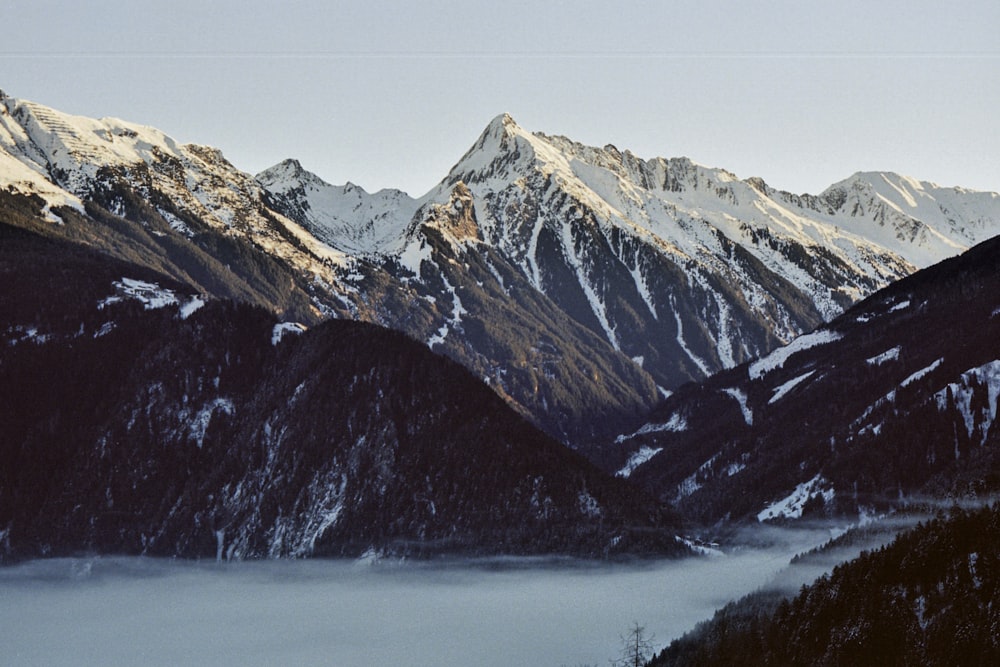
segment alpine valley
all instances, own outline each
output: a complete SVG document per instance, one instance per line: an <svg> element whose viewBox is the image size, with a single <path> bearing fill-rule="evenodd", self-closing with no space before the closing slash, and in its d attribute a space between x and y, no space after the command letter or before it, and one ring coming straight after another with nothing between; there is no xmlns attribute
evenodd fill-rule
<svg viewBox="0 0 1000 667"><path fill-rule="evenodd" d="M682 158L643 159L609 145L601 149L522 129L508 114L496 117L438 185L422 196L330 185L289 159L253 177L229 163L218 149L179 143L158 130L120 120L80 118L0 93L0 399L0 559L98 552L230 558L325 555L568 554L596 557L687 552L680 531L823 516L852 520L924 497L983 496L995 490L1000 350L1000 195L930 184L892 173L858 173L816 195L796 195Z"/></svg>

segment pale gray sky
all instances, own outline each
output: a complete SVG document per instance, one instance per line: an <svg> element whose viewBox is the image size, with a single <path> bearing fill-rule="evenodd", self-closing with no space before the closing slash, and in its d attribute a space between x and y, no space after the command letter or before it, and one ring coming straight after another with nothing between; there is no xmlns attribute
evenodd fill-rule
<svg viewBox="0 0 1000 667"><path fill-rule="evenodd" d="M647 1L361 2L297 1L0 0L0 88L11 94L84 116L114 116L160 128L180 141L217 145L236 166L253 173L291 156L332 184L350 180L370 190L395 186L420 196L447 173L493 116L507 110L526 129L564 135L592 146L612 143L646 158L684 156L795 192L816 192L858 170L891 170L941 184L1000 191L1000 3L990 0L943 3L924 1Z"/></svg>

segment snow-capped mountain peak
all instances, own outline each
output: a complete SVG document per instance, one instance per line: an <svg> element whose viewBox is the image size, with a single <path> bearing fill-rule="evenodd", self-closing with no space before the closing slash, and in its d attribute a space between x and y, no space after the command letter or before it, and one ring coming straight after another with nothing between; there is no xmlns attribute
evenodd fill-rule
<svg viewBox="0 0 1000 667"><path fill-rule="evenodd" d="M46 173L54 173L59 183L75 194L85 194L83 190L101 167L125 166L141 162L150 163L167 158L181 159L182 153L175 141L155 128L130 123L114 118L94 119L62 113L36 103L7 97L3 101L6 112L4 118L14 122L4 122L4 135L2 140L9 152L17 151L27 157Z"/></svg>
<svg viewBox="0 0 1000 667"><path fill-rule="evenodd" d="M33 102L6 97L0 105L0 145L7 157L35 171L40 180L59 187L77 197L88 198L108 184L108 176L111 170L140 188L158 187L179 203L222 225L231 225L237 211L246 207L254 192L233 192L249 185L247 177L228 163L218 149L190 144L180 144L158 129L111 118L94 119L66 114ZM230 182L230 188L220 188L214 183L215 178Z"/></svg>
<svg viewBox="0 0 1000 667"><path fill-rule="evenodd" d="M396 251L402 246L405 231L420 203L400 190L384 189L372 194L349 181L342 186L332 185L305 169L297 160L288 159L256 175L256 180L283 212L330 246L358 255L372 255Z"/></svg>
<svg viewBox="0 0 1000 667"><path fill-rule="evenodd" d="M996 234L996 212L1000 204L1000 194L989 192L978 192L957 188L950 188L890 172L859 172L827 189L818 197L828 204L844 227L867 236L887 247L895 249L919 266L925 266L953 255Z"/></svg>
<svg viewBox="0 0 1000 667"><path fill-rule="evenodd" d="M610 345L651 369L658 354L631 336L636 317L650 320L639 329L662 328L665 314L674 313L674 325L658 335L676 341L683 371L695 377L763 353L775 343L747 333L763 315L769 335L785 343L809 327L839 314L846 306L883 285L962 250L979 238L968 229L997 230L996 206L987 194L979 204L952 203L954 193L893 174L862 174L840 185L844 195L835 186L820 196L798 196L771 188L760 178L743 180L725 169L704 166L686 157L644 159L615 146L591 147L562 136L526 131L507 113L494 118L444 180L428 194L409 229L417 230L432 216L439 222L460 183L471 192L475 226L487 244L505 256L532 286L576 313L577 319L604 336ZM684 297L662 279L673 270L684 276ZM775 301L775 293L790 288L803 298L795 305ZM416 257L427 246L413 236L406 256ZM679 305L693 293L698 304ZM847 199L862 201L856 213ZM894 225L884 223L892 212Z"/></svg>
<svg viewBox="0 0 1000 667"><path fill-rule="evenodd" d="M538 225L548 226L562 242L564 257L577 255L575 220L589 219L608 237L622 233L674 255L682 256L712 272L729 272L730 263L722 246L737 244L748 248L759 260L779 271L782 277L806 290L826 318L837 314L847 301L870 289L851 278L844 282L849 295L831 295L829 280L820 280L809 267L792 265L785 257L791 245L809 247L822 243L835 254L838 264L858 276L875 273L880 283L913 270L904 259L873 246L861 235L842 234L831 222L803 212L801 206L771 199L767 186L760 181L744 182L726 170L702 166L687 158L656 158L645 160L611 145L600 148L586 146L564 137L527 132L505 114L495 118L429 199L444 202L454 184L464 182L476 197L479 223L494 243L516 256L524 272L544 289L542 276L536 271L535 242L539 237ZM794 335L794 326L781 335Z"/></svg>
<svg viewBox="0 0 1000 667"><path fill-rule="evenodd" d="M492 119L473 145L450 171L443 183L427 195L433 198L460 181L470 185L476 184L483 185L493 184L501 186L506 183L512 173L522 170L534 157L529 133L518 125L508 113L503 113Z"/></svg>
<svg viewBox="0 0 1000 667"><path fill-rule="evenodd" d="M161 216L168 230L191 239L196 233L191 226L242 236L301 271L317 271L321 265L343 265L345 256L325 245L290 220L265 208L262 187L249 175L232 166L218 148L178 142L158 129L112 118L95 119L63 113L40 104L5 96L0 103L0 188L19 193L41 195L51 222L61 222L50 210L67 205L86 215L83 201L92 201L115 215L126 215L129 208L144 208L145 212L132 211L147 223L149 216Z"/></svg>
<svg viewBox="0 0 1000 667"><path fill-rule="evenodd" d="M261 172L255 176L256 180L267 186L271 192L282 192L293 186L293 184L312 175L303 168L298 159L290 158L284 160Z"/></svg>
<svg viewBox="0 0 1000 667"><path fill-rule="evenodd" d="M496 135L505 134L509 136L524 132L509 112L503 112L492 119L486 129L485 133Z"/></svg>

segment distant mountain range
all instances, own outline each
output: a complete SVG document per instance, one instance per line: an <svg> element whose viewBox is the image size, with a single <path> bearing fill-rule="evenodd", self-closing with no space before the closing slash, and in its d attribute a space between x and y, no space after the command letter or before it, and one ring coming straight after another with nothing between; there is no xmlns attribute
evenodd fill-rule
<svg viewBox="0 0 1000 667"><path fill-rule="evenodd" d="M505 114L496 118L438 186L417 200L392 189L370 194L353 185L330 186L290 159L254 177L229 164L217 149L179 144L158 130L117 120L80 118L0 94L0 184L6 210L20 212L26 226L46 236L82 242L127 261L152 268L206 295L258 304L284 319L310 326L330 317L364 320L399 330L460 362L544 431L599 460L609 437L638 427L644 414L677 387L765 354L830 319L880 287L1000 232L1000 195L945 188L889 173L859 173L816 196L797 196L680 158L643 160L610 146L592 149L561 137L528 133Z"/></svg>

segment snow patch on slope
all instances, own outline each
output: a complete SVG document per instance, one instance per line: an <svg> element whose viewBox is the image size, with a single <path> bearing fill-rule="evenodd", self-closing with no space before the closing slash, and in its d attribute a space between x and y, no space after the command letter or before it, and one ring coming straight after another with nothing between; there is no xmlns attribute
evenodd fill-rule
<svg viewBox="0 0 1000 667"><path fill-rule="evenodd" d="M662 450L662 448L655 448L644 445L637 451L632 454L624 466L615 473L617 477L628 478L637 468L645 463Z"/></svg>
<svg viewBox="0 0 1000 667"><path fill-rule="evenodd" d="M962 374L958 382L950 383L946 387L935 394L939 411L947 407L947 395L950 389L956 407L962 415L969 437L973 435L977 423L982 425L982 437L983 443L990 428L996 419L998 406L997 402L1000 395L1000 359L969 370ZM974 403L976 388L985 389L987 401L985 407Z"/></svg>
<svg viewBox="0 0 1000 667"><path fill-rule="evenodd" d="M718 453L703 463L697 470L678 484L675 502L677 502L688 496L692 495L703 486L698 480L700 476L705 474L712 466L718 458Z"/></svg>
<svg viewBox="0 0 1000 667"><path fill-rule="evenodd" d="M794 388L814 374L816 371L810 371L789 380L775 389L774 394L768 402L769 405L775 403L784 397Z"/></svg>
<svg viewBox="0 0 1000 667"><path fill-rule="evenodd" d="M156 309L179 304L179 300L177 296L172 290L161 287L156 283L123 277L120 281L116 281L112 283L118 294L104 299L97 306L102 309L109 305L129 299L141 302L146 310Z"/></svg>
<svg viewBox="0 0 1000 667"><path fill-rule="evenodd" d="M179 315L181 319L186 319L206 304L205 298L201 296L195 296L180 306Z"/></svg>
<svg viewBox="0 0 1000 667"><path fill-rule="evenodd" d="M572 233L572 224L569 220L562 225L562 241L565 258L570 267L575 271L580 286L583 290L591 309L605 333L607 339L616 351L621 351L619 340L608 319L606 309L596 290L587 277L582 260L578 256L574 248L574 241Z"/></svg>
<svg viewBox="0 0 1000 667"><path fill-rule="evenodd" d="M787 345L775 351L750 365L748 372L751 379L758 379L775 369L783 367L786 361L796 353L822 345L831 343L841 339L843 334L830 330L822 329L814 332L800 336Z"/></svg>
<svg viewBox="0 0 1000 667"><path fill-rule="evenodd" d="M889 361L894 361L898 360L901 350L901 346L897 346L893 348L873 357L866 359L866 363L870 366L879 366Z"/></svg>
<svg viewBox="0 0 1000 667"><path fill-rule="evenodd" d="M444 284L445 290L452 296L452 311L451 316L427 342L427 346L432 348L436 345L444 342L449 333L453 329L460 329L462 325L462 316L467 313L454 287L442 273L441 278Z"/></svg>
<svg viewBox="0 0 1000 667"><path fill-rule="evenodd" d="M659 423L647 423L630 435L621 435L617 437L616 442L620 444L625 441L632 438L643 435L660 432L682 432L686 430L688 426L686 418L679 413L674 413L667 422Z"/></svg>
<svg viewBox="0 0 1000 667"><path fill-rule="evenodd" d="M34 326L14 326L9 328L5 333L8 337L8 344L12 346L27 342L39 345L45 344L55 337L51 334L43 334Z"/></svg>
<svg viewBox="0 0 1000 667"><path fill-rule="evenodd" d="M940 358L923 369L917 371L909 376L900 383L900 387L905 387L917 381L926 376L943 364L944 358Z"/></svg>
<svg viewBox="0 0 1000 667"><path fill-rule="evenodd" d="M687 428L687 421L685 417L679 413L674 413L667 422L658 424L646 424L637 431L635 435L640 435L657 432L684 432Z"/></svg>
<svg viewBox="0 0 1000 667"><path fill-rule="evenodd" d="M188 425L190 439L195 441L199 449L203 447L204 438L213 417L218 411L231 416L235 410L233 402L229 399L220 397L211 401L194 413L186 409L179 414L180 421Z"/></svg>
<svg viewBox="0 0 1000 667"><path fill-rule="evenodd" d="M753 413L747 402L747 396L745 392L737 388L725 388L722 391L730 396L738 402L745 421L748 426L753 426Z"/></svg>
<svg viewBox="0 0 1000 667"><path fill-rule="evenodd" d="M676 340L678 344L688 357L699 369L706 377L711 375L708 365L689 348L683 336L683 325L679 314L674 307L673 312L676 324L677 330Z"/></svg>
<svg viewBox="0 0 1000 667"><path fill-rule="evenodd" d="M274 325L272 332L271 342L272 346L276 346L288 335L297 335L303 333L306 329L305 325L295 322L282 322Z"/></svg>
<svg viewBox="0 0 1000 667"><path fill-rule="evenodd" d="M412 273L418 279L421 275L421 266L423 262L432 260L432 253L433 249L425 239L417 237L411 240L397 257L397 261L401 267Z"/></svg>
<svg viewBox="0 0 1000 667"><path fill-rule="evenodd" d="M771 504L757 515L758 522L762 522L780 517L789 518L800 518L806 503L812 498L819 495L828 503L834 499L834 488L821 489L827 483L819 474L811 479L798 485L794 491L786 497Z"/></svg>
<svg viewBox="0 0 1000 667"><path fill-rule="evenodd" d="M98 308L102 310L110 305L127 300L134 300L142 303L145 310L151 310L174 306L178 307L178 316L182 319L186 319L207 304L206 297L199 295L191 296L179 295L173 290L162 287L157 283L124 277L120 280L112 283L116 294L108 297L98 303Z"/></svg>

